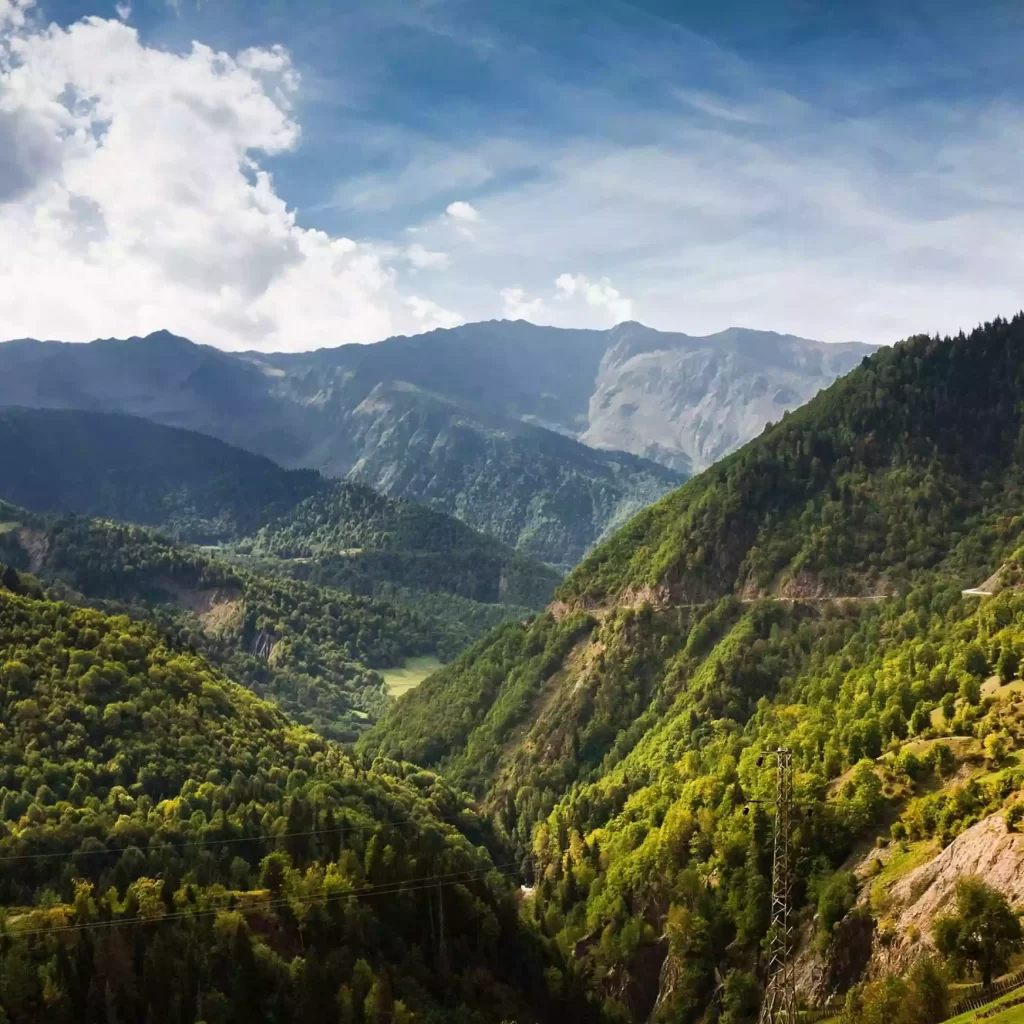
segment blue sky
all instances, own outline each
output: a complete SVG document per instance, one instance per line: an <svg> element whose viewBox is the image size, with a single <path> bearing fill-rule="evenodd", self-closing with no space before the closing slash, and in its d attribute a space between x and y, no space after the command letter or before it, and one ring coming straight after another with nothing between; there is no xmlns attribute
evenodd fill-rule
<svg viewBox="0 0 1024 1024"><path fill-rule="evenodd" d="M1024 136L1024 7L1015 3L868 3L762 2L381 0L367 3L136 0L134 4L0 0L8 10L7 96L0 78L0 130L16 140L6 215L28 254L21 268L0 256L0 283L16 284L32 262L53 268L54 293L35 303L20 284L0 314L18 333L79 338L167 327L227 347L304 348L501 316L599 328L627 318L699 335L737 324L839 340L893 341L912 332L957 330L1022 306L1024 206L1019 167ZM72 109L72 126L52 115L62 80L89 103ZM83 68L83 53L111 65L109 75Z"/></svg>

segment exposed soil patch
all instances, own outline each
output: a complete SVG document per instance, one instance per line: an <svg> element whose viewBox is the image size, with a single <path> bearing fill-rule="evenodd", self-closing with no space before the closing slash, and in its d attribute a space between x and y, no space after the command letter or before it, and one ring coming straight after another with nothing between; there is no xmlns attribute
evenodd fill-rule
<svg viewBox="0 0 1024 1024"><path fill-rule="evenodd" d="M239 587L229 586L200 589L185 587L167 578L162 578L157 582L160 588L175 606L197 615L205 630L212 633L221 632L240 622L243 604L243 593Z"/></svg>
<svg viewBox="0 0 1024 1024"><path fill-rule="evenodd" d="M931 943L931 928L936 918L952 911L956 884L960 878L970 875L978 875L988 884L1004 893L1013 905L1024 902L1024 835L1008 832L1003 815L995 814L984 819L964 832L934 858L906 875L889 890L895 906L900 908L895 919L897 935L904 935L914 925L924 942Z"/></svg>
<svg viewBox="0 0 1024 1024"><path fill-rule="evenodd" d="M29 557L29 572L37 575L45 563L49 551L49 542L44 532L27 527L21 527L17 532L18 541Z"/></svg>

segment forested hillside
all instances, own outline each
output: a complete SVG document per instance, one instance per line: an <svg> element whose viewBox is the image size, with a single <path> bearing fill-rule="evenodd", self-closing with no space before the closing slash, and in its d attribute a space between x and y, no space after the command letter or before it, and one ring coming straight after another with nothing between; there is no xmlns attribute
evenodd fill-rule
<svg viewBox="0 0 1024 1024"><path fill-rule="evenodd" d="M315 493L238 545L239 552L291 561L290 571L320 582L363 593L375 593L388 586L431 592L445 592L480 602L542 607L549 600L561 576L555 571L470 528L457 519L412 502L387 497L359 484L338 484Z"/></svg>
<svg viewBox="0 0 1024 1024"><path fill-rule="evenodd" d="M913 916L927 882L900 887L901 879L987 816L1006 812L1012 829L1024 794L1024 721L1018 700L1024 639L1024 597L1015 589L1021 528L1024 316L951 339L916 338L878 354L805 408L638 517L592 555L567 581L552 612L526 625L508 623L404 698L360 741L362 749L430 766L472 793L521 858L524 873L536 886L531 908L540 926L567 955L575 980L601 999L607 1021L755 1021L763 989L771 871L770 824L757 799L769 797L773 775L756 767L757 753L783 743L794 751L801 812L793 839L801 853L796 890L804 957L818 958L802 997L820 1001L853 985L868 965L907 964L933 947L934 916ZM990 598L963 595L1005 564ZM883 1020L855 1003L846 1022Z"/></svg>
<svg viewBox="0 0 1024 1024"><path fill-rule="evenodd" d="M520 921L500 847L488 838L488 828L437 775L392 763L355 760L218 674L201 656L173 649L152 626L26 596L18 574L5 572L0 591L0 904L5 908L0 958L0 1006L9 1024L208 1021L455 1021L587 1019L585 1008L567 1002L557 950Z"/></svg>
<svg viewBox="0 0 1024 1024"><path fill-rule="evenodd" d="M408 657L428 653L450 658L466 643L468 627L448 624L444 616L371 597L360 596L276 575L262 575L177 544L143 528L75 517L49 518L30 514L0 502L0 559L16 569L31 570L58 595L155 622L180 648L200 652L232 679L277 704L294 719L333 739L350 740L384 711L387 702L379 669L400 665Z"/></svg>
<svg viewBox="0 0 1024 1024"><path fill-rule="evenodd" d="M244 537L324 487L322 477L310 470L285 471L269 460L198 433L164 427L138 418L94 412L0 408L0 498L33 511L82 514L160 527L173 536L194 543L208 544Z"/></svg>
<svg viewBox="0 0 1024 1024"><path fill-rule="evenodd" d="M1024 454L1024 359L1022 353L1024 322L1020 316L951 339L916 337L864 360L863 365L749 444L642 513L569 576L559 595L568 602L603 603L630 592L673 603L704 599L732 592L872 593L898 589L922 570L941 569L969 581L1017 536L1022 498L1021 465Z"/></svg>
<svg viewBox="0 0 1024 1024"><path fill-rule="evenodd" d="M499 415L491 408L456 402L401 382L377 384L353 406L332 447L310 461L328 475L347 475L388 494L431 505L529 555L567 571L599 540L641 508L677 486L685 475L627 452L596 450L560 433ZM329 390L344 392L349 386L348 375L335 369L338 379Z"/></svg>
<svg viewBox="0 0 1024 1024"><path fill-rule="evenodd" d="M0 410L0 498L37 512L79 514L155 526L175 540L219 546L218 554L254 569L259 575L291 577L391 602L422 616L445 620L444 653L449 656L504 619L522 619L547 604L559 579L559 573L450 517L416 503L385 497L360 484L332 482L310 471L287 471L262 458L198 434L123 416L59 410Z"/></svg>

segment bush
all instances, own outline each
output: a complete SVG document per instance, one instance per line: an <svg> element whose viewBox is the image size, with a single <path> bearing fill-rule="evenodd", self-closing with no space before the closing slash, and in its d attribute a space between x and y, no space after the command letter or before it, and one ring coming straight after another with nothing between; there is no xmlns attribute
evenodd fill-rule
<svg viewBox="0 0 1024 1024"><path fill-rule="evenodd" d="M740 970L732 970L726 977L724 984L722 1024L750 1024L757 1020L761 999L761 988L754 975L749 972Z"/></svg>
<svg viewBox="0 0 1024 1024"><path fill-rule="evenodd" d="M983 986L988 987L997 973L1006 969L1013 954L1024 948L1024 935L1019 921L1004 895L978 878L969 877L960 879L956 888L957 914L937 919L934 931L936 949L946 957L952 969L962 976L970 966L981 974Z"/></svg>
<svg viewBox="0 0 1024 1024"><path fill-rule="evenodd" d="M956 768L956 759L951 748L945 743L936 743L928 753L925 760L935 773L942 777L950 776Z"/></svg>
<svg viewBox="0 0 1024 1024"><path fill-rule="evenodd" d="M856 987L848 993L843 1012L840 1018L841 1024L938 1024L948 1018L950 1005L949 986L942 968L932 959L926 958L917 962L906 977L890 977Z"/></svg>
<svg viewBox="0 0 1024 1024"><path fill-rule="evenodd" d="M837 872L822 885L818 899L818 923L817 942L819 949L824 950L831 939L835 926L853 906L856 900L857 884L855 876L850 872Z"/></svg>
<svg viewBox="0 0 1024 1024"><path fill-rule="evenodd" d="M897 772L915 780L921 777L924 772L925 766L923 761L910 751L903 751L896 759L894 766Z"/></svg>
<svg viewBox="0 0 1024 1024"><path fill-rule="evenodd" d="M968 704L974 706L978 705L981 700L981 688L979 680L973 676L965 676L962 680L959 687L959 696Z"/></svg>
<svg viewBox="0 0 1024 1024"><path fill-rule="evenodd" d="M940 707L947 725L951 722L955 714L956 702L956 697L952 692L944 694L940 702Z"/></svg>
<svg viewBox="0 0 1024 1024"><path fill-rule="evenodd" d="M1007 754L1009 743L1008 738L1005 733L997 732L988 733L984 741L984 747L986 755L991 761L997 764L1003 761Z"/></svg>
<svg viewBox="0 0 1024 1024"><path fill-rule="evenodd" d="M1012 832L1019 831L1018 825L1024 817L1024 803L1017 801L1008 808L1005 818L1007 830Z"/></svg>
<svg viewBox="0 0 1024 1024"><path fill-rule="evenodd" d="M1001 651L997 666L997 670L1000 680L1003 684L1007 684L1016 678L1018 672L1020 659L1016 651L1012 648L1008 646L1004 646Z"/></svg>

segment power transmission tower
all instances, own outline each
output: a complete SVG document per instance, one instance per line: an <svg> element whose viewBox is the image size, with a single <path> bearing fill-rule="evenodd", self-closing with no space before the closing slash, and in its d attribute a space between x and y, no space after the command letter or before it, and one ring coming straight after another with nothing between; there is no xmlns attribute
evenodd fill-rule
<svg viewBox="0 0 1024 1024"><path fill-rule="evenodd" d="M797 1024L797 1007L795 981L795 969L792 959L794 937L791 922L792 877L791 820L793 793L792 750L780 747L775 750L767 752L758 759L759 766L768 758L775 758L776 776L772 900L772 920L769 938L768 984L758 1024Z"/></svg>

